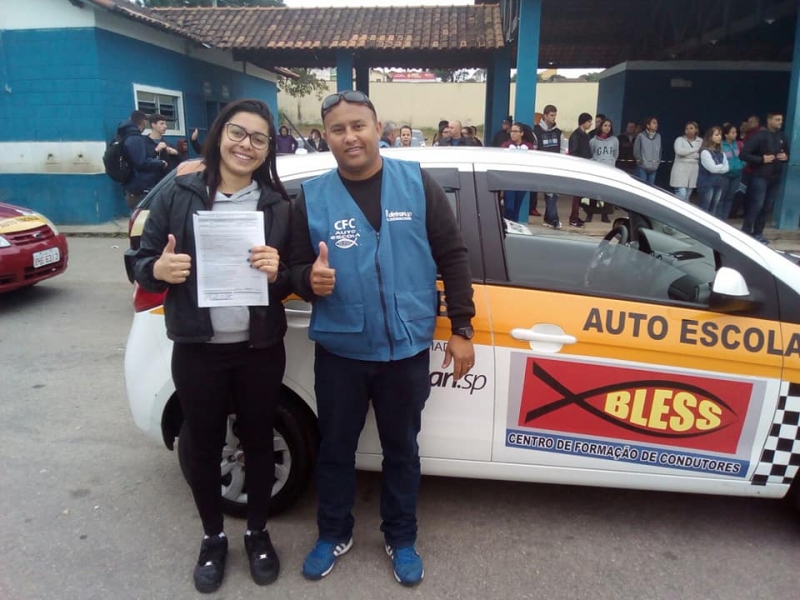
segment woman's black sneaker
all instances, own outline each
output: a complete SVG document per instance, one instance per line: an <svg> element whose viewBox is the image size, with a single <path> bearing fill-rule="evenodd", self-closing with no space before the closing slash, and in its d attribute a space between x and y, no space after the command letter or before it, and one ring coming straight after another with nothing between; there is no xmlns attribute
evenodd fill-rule
<svg viewBox="0 0 800 600"><path fill-rule="evenodd" d="M197 590L202 593L212 593L219 589L223 581L228 545L227 537L223 534L203 538L199 557L194 570L194 583Z"/></svg>
<svg viewBox="0 0 800 600"><path fill-rule="evenodd" d="M253 581L258 585L267 585L272 583L277 579L280 569L280 562L277 554L271 542L268 532L264 530L247 531L244 537L245 547L250 565L250 570Z"/></svg>

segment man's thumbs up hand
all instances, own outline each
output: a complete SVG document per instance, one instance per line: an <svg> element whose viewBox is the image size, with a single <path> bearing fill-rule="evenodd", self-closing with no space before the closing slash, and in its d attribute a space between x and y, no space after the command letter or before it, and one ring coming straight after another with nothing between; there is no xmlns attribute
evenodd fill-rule
<svg viewBox="0 0 800 600"><path fill-rule="evenodd" d="M173 234L169 234L167 243L160 257L155 262L153 266L153 275L155 279L161 280L171 284L176 284L185 282L190 274L191 266L191 256L187 254L175 254L176 240Z"/></svg>
<svg viewBox="0 0 800 600"><path fill-rule="evenodd" d="M335 269L330 268L328 256L328 249L325 242L319 242L319 254L312 266L310 276L310 285L315 295L320 296L327 296L332 294L335 286Z"/></svg>

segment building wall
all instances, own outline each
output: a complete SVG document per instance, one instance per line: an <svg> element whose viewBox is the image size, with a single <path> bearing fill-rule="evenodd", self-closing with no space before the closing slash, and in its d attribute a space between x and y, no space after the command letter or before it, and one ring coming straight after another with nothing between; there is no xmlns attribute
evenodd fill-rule
<svg viewBox="0 0 800 600"><path fill-rule="evenodd" d="M682 135L686 121L698 121L701 136L709 126L730 122L738 124L752 114L759 114L763 122L767 111L775 109L786 111L790 76L790 65L770 63L712 63L702 62L638 63L634 62L616 66L601 75L598 110L613 114L614 107L622 107L621 118L640 122L650 115L657 116L663 147L663 163L658 176L658 184L668 188L669 173L674 155L673 145L676 138ZM623 94L620 102L620 90Z"/></svg>
<svg viewBox="0 0 800 600"><path fill-rule="evenodd" d="M380 118L415 127L436 127L441 119L459 119L466 125L483 125L486 85L482 83L441 83L371 82L370 87L370 98L374 102ZM562 129L569 131L576 127L578 115L582 112L594 113L597 106L598 83L589 82L561 82L557 83L541 83L537 85L537 108L538 113L546 104L553 104L559 109L558 122ZM293 122L303 124L320 123L320 101L313 95L298 99L281 92L278 96L278 106ZM514 106L516 85L511 83L510 106ZM329 83L329 94L336 91L335 83Z"/></svg>
<svg viewBox="0 0 800 600"><path fill-rule="evenodd" d="M240 97L258 97L277 110L277 89L274 74L233 60L229 53L199 47L187 41L123 19L109 13L76 8L63 0L36 0L43 4L43 28L30 21L33 10L5 12L2 23L10 27L0 34L0 75L5 90L0 89L0 118L4 122L0 153L0 200L41 211L57 224L100 223L128 213L121 187L105 175L101 159L107 143L113 137L118 123L126 118L134 108L133 83L181 91L187 136L195 126L201 130L201 140L208 127L207 102L216 106ZM58 20L76 26L57 29Z"/></svg>

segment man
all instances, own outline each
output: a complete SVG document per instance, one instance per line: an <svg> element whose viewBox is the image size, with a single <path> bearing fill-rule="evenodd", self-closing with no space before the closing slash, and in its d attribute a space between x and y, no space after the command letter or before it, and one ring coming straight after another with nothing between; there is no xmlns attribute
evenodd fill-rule
<svg viewBox="0 0 800 600"><path fill-rule="evenodd" d="M149 115L148 119L150 130L148 137L149 144L156 157L169 163L173 158L178 156L178 151L170 146L163 138L168 128L166 117L157 113Z"/></svg>
<svg viewBox="0 0 800 600"><path fill-rule="evenodd" d="M463 135L465 139L471 142L476 146L484 146L480 140L477 136L477 129L473 126L465 126L463 129Z"/></svg>
<svg viewBox="0 0 800 600"><path fill-rule="evenodd" d="M599 128L602 124L602 123L606 118L605 114L600 113L595 116L594 127L588 133L589 140L595 137Z"/></svg>
<svg viewBox="0 0 800 600"><path fill-rule="evenodd" d="M783 172L789 157L789 145L785 134L781 131L783 123L783 116L781 112L775 111L767 114L767 127L748 137L740 152L740 158L748 164L752 171L748 188L744 222L741 230L765 244L769 243L763 234L767 218L773 207Z"/></svg>
<svg viewBox="0 0 800 600"><path fill-rule="evenodd" d="M538 142L538 149L547 152L560 153L561 149L561 130L556 126L557 108L553 105L546 105L543 110L542 117L539 122L534 128L534 134ZM543 220L543 224L557 229L561 229L562 225L558 217L557 210L558 195L545 192L545 214Z"/></svg>
<svg viewBox="0 0 800 600"><path fill-rule="evenodd" d="M381 504L382 529L396 579L405 586L420 583L424 574L422 560L415 549L417 533L416 510L420 471L417 437L421 424L421 413L430 390L429 353L436 321L436 270L443 279L452 334L447 345L443 369L453 363L455 381L467 374L474 364L471 320L474 308L467 251L444 190L416 163L381 157L378 144L382 127L370 98L358 90L328 95L321 108L324 135L339 168L303 184L294 206L289 264L294 290L314 305L308 337L315 341L315 388L321 441L317 465L318 541L303 563L303 576L315 581L330 573L337 559L351 548L355 491L354 455L371 400L384 453Z"/></svg>
<svg viewBox="0 0 800 600"><path fill-rule="evenodd" d="M569 142L568 151L570 155L590 160L592 159L592 153L590 145L590 139L587 132L592 126L593 123L591 114L583 112L579 115L578 124L578 128L572 132L569 138ZM579 228L583 228L585 224L583 220L579 218L579 213L581 197L575 195L573 199L569 221L570 226Z"/></svg>
<svg viewBox="0 0 800 600"><path fill-rule="evenodd" d="M143 112L136 110L131 113L130 119L120 124L117 130L117 136L123 140L123 152L132 168L133 172L130 180L123 185L126 195L126 203L131 210L135 209L146 194L161 178L165 174L168 165L166 161L157 158L149 152L147 138L142 135L148 118Z"/></svg>
<svg viewBox="0 0 800 600"><path fill-rule="evenodd" d="M629 173L633 174L636 168L636 163L633 152L633 147L636 136L636 123L632 121L628 121L625 132L618 136L619 146L619 151L616 163L616 167Z"/></svg>
<svg viewBox="0 0 800 600"><path fill-rule="evenodd" d="M383 126L382 135L379 144L379 148L390 148L394 147L398 134L396 123L388 122Z"/></svg>
<svg viewBox="0 0 800 600"><path fill-rule="evenodd" d="M658 129L659 125L658 120L654 117L648 117L645 121L645 129L635 138L633 151L637 166L635 176L651 185L655 185L655 181L658 169L660 165L662 148L661 139Z"/></svg>
<svg viewBox="0 0 800 600"><path fill-rule="evenodd" d="M462 124L459 120L454 120L449 122L450 133L448 137L442 138L439 142L439 146L477 146L479 145L476 140L467 138L462 135Z"/></svg>
<svg viewBox="0 0 800 600"><path fill-rule="evenodd" d="M502 123L501 130L499 131L493 136L491 144L492 147L503 147L503 143L510 141L510 132L513 122L513 118L510 114Z"/></svg>

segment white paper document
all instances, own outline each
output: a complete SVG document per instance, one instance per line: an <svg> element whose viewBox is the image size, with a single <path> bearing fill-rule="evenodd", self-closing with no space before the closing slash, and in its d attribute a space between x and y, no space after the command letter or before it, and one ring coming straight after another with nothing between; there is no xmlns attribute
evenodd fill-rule
<svg viewBox="0 0 800 600"><path fill-rule="evenodd" d="M199 211L193 218L197 261L198 303L199 307L252 306L269 304L268 282L266 273L250 267L248 260L250 247L265 244L264 217L262 211Z"/></svg>

